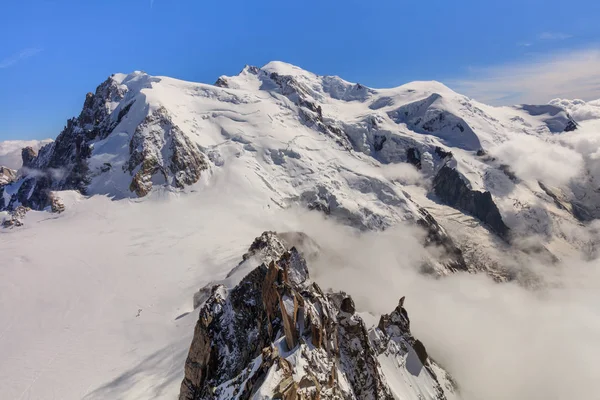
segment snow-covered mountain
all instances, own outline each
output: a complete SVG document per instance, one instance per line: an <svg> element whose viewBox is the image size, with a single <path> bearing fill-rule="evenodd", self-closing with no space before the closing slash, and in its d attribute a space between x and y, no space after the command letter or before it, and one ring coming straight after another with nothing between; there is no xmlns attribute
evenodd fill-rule
<svg viewBox="0 0 600 400"><path fill-rule="evenodd" d="M146 196L153 187L200 190L218 169L230 170L235 159L237 172L251 181L257 193L269 193L269 206L286 208L295 203L321 211L360 229L384 229L400 221L411 220L425 227L430 241L445 248L450 259L441 262L451 269L488 269L499 262L492 253L513 238L537 236L538 240L524 251L547 252L553 257L589 245L577 235L581 221L593 220L599 213L598 192L587 183L594 174L581 172L555 183L529 173L527 165L523 175L514 159L533 145L547 146L573 136L578 124L558 105L504 107L492 108L456 93L438 82L414 82L394 89L373 89L332 76L319 76L282 62L272 62L261 68L247 67L237 76L219 78L215 85L185 82L165 77L153 77L141 72L114 75L87 96L80 116L70 120L55 141L43 147L36 156L31 150L24 159L24 171L20 180L1 188L0 207L9 211L24 206L40 210L55 204L54 191L76 190L86 195L103 194L117 199ZM538 157L554 157L552 151ZM439 261L434 268L441 272Z"/></svg>
<svg viewBox="0 0 600 400"><path fill-rule="evenodd" d="M264 234L232 271L242 246L259 233L250 229L287 226L280 213L311 210L358 232L377 232L407 226L415 240L407 258L424 274L440 277L462 272L481 272L499 281L512 280L527 272L518 267L542 260L553 265L573 255L595 258L598 243L590 224L600 216L600 166L597 159L599 121L585 111L596 103L556 100L547 105L491 107L457 93L437 82L414 82L392 89L374 89L333 76L320 76L282 62L272 62L261 68L247 66L236 76L219 78L213 86L138 73L113 75L85 98L81 115L69 121L53 143L22 149L22 167L3 170L0 185L0 209L4 217L4 233L14 240L0 246L14 263L0 280L21 283L2 286L9 302L30 315L45 298L80 299L70 312L47 323L58 354L48 358L50 341L37 350L34 323L22 322L9 310L4 317L9 320L7 353L21 351L50 364L78 360L86 350L85 339L91 339L126 368L141 364L106 384L86 376L69 391L71 398L172 398L186 367L180 398L315 398L342 398L449 399L459 395L449 374L425 354L423 344L412 336L402 302L391 314L375 317L359 313L347 295L320 289L308 276L311 258L281 235ZM77 265L59 259L37 273L47 280L30 288L24 277L62 246ZM108 327L133 355L124 355L111 348L108 338L90 333L96 323ZM11 384L10 398L62 377L45 373L45 380ZM76 275L63 298L53 278ZM41 255L23 256L21 244L35 240ZM103 380L110 377L114 369L109 362L97 364ZM134 329L121 326L129 317L128 307L136 307ZM29 360L16 357L19 371L30 370ZM86 317L86 309L97 310L98 321ZM174 328L166 313L179 312ZM66 239L51 234L53 225ZM169 366L159 361L169 352ZM193 302L196 312L180 305ZM106 299L106 289L118 285ZM157 314L147 318L147 307Z"/></svg>

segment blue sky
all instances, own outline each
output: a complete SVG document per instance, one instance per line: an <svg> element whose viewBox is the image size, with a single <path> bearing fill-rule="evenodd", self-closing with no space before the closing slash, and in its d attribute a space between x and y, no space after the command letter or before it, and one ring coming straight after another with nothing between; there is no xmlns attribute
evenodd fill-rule
<svg viewBox="0 0 600 400"><path fill-rule="evenodd" d="M221 75L234 75L246 64L261 66L274 59L292 63L319 74L333 74L374 87L395 86L413 80L440 80L460 92L491 103L545 102L554 97L600 98L600 1L513 0L493 1L472 0L384 1L323 0L319 1L223 0L31 0L5 1L0 6L0 140L56 137L69 117L79 114L85 95L113 73L143 70L154 75L166 75L193 81L212 83Z"/></svg>

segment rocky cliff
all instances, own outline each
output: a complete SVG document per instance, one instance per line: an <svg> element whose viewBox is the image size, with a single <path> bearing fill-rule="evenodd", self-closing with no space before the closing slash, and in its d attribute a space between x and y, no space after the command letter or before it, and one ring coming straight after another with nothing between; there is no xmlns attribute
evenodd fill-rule
<svg viewBox="0 0 600 400"><path fill-rule="evenodd" d="M180 395L180 400L219 399L398 399L411 398L443 400L456 395L456 388L448 374L429 357L423 344L412 336L403 297L391 314L382 316L377 327L368 327L360 316L351 297L342 292L325 292L310 277L305 259L296 247L288 248L284 239L272 232L266 232L254 242L248 253L254 256L261 250L261 259L271 260L257 266L231 290L220 284L213 286L201 309L186 364Z"/></svg>

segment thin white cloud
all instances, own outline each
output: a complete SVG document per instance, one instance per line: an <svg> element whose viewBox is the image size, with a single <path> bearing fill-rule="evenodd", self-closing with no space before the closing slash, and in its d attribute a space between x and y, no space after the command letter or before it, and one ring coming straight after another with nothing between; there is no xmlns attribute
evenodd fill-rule
<svg viewBox="0 0 600 400"><path fill-rule="evenodd" d="M41 49L35 48L27 48L17 53L5 58L0 61L0 69L8 68L16 64L41 52Z"/></svg>
<svg viewBox="0 0 600 400"><path fill-rule="evenodd" d="M448 81L449 85L459 92L486 103L498 105L521 103L546 103L555 98L592 100L600 98L600 47L585 49L557 52L550 55L532 55L526 60L520 62L479 68L469 68L467 76L462 78Z"/></svg>
<svg viewBox="0 0 600 400"><path fill-rule="evenodd" d="M559 32L544 32L538 35L538 39L543 40L563 40L568 39L572 37L572 35Z"/></svg>

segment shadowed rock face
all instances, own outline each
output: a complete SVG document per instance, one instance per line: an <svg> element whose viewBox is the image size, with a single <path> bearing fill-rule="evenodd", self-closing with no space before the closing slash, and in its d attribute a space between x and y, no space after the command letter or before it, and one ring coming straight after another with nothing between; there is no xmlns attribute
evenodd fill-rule
<svg viewBox="0 0 600 400"><path fill-rule="evenodd" d="M494 232L503 239L508 240L509 229L504 223L498 209L489 192L483 192L471 190L463 180L457 171L447 166L443 166L434 178L433 183L434 192L443 203L472 215L484 223Z"/></svg>
<svg viewBox="0 0 600 400"><path fill-rule="evenodd" d="M29 168L31 167L34 160L37 155L36 151L31 147L27 147L23 148L21 153L22 159L22 166L25 168Z"/></svg>
<svg viewBox="0 0 600 400"><path fill-rule="evenodd" d="M423 346L411 336L407 313L403 306L403 298L392 314L382 316L379 327L368 329L357 313L353 300L344 293L324 293L317 284L310 280L305 260L294 247L288 250L280 247L283 242L274 232L266 232L253 243L244 260L248 260L251 254L267 251L273 261L259 265L230 290L221 285L215 285L200 312L187 360L180 395L181 400L250 398L259 391L264 398L299 399L395 399L393 392L389 386L378 359L384 352L387 357L398 357L398 363L410 353L419 355L418 368L431 376L434 382L431 399L446 399Z"/></svg>

